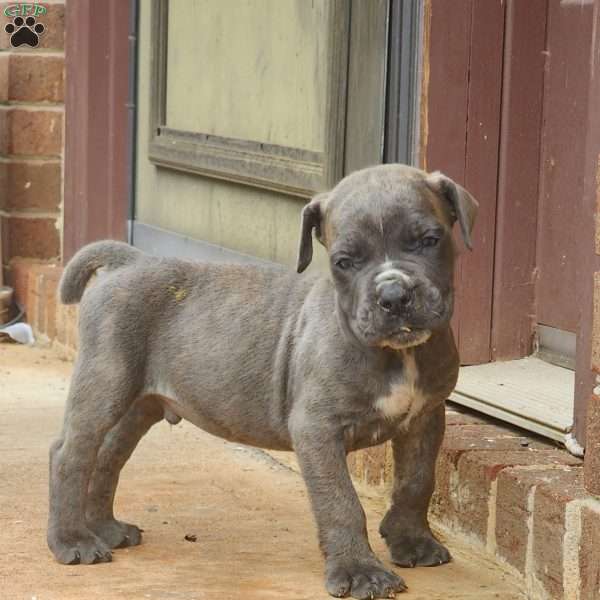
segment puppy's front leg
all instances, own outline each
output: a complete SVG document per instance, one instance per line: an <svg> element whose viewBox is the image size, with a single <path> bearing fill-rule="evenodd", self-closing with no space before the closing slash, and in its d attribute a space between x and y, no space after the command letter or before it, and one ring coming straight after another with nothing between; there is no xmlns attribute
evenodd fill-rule
<svg viewBox="0 0 600 600"><path fill-rule="evenodd" d="M349 594L355 598L389 598L406 589L402 579L386 569L373 553L368 542L365 515L354 488L347 468L346 455L341 432L336 434L320 425L302 419L302 424L292 432L294 445L308 490L318 529L320 545L326 561L326 588L331 595L341 597Z"/></svg>
<svg viewBox="0 0 600 600"><path fill-rule="evenodd" d="M449 562L451 557L447 549L433 536L428 523L428 510L435 483L435 469L436 461L443 438L445 426L445 406L441 403L434 410L423 413L413 421L408 431L402 432L392 440L394 463L394 480L391 507L381 523L380 532L387 542L393 562L403 567L426 566L434 566Z"/></svg>

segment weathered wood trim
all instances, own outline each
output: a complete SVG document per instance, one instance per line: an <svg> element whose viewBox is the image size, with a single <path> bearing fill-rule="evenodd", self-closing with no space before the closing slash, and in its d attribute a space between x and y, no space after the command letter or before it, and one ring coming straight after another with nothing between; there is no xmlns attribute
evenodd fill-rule
<svg viewBox="0 0 600 600"><path fill-rule="evenodd" d="M419 166L420 100L422 71L420 62L422 45L424 3L420 0L390 0L389 13L389 64L387 69L385 162L399 162Z"/></svg>
<svg viewBox="0 0 600 600"><path fill-rule="evenodd" d="M302 196L311 194L320 188L324 175L324 170L321 161L322 154L303 150L236 139L177 130L166 127L160 127L160 133L154 137L150 145L149 158L157 165L239 183Z"/></svg>
<svg viewBox="0 0 600 600"><path fill-rule="evenodd" d="M389 0L371 0L367 2L360 0L352 0L348 80L348 95L346 118L344 172L349 173L362 168L382 163L385 128L385 108L388 43Z"/></svg>
<svg viewBox="0 0 600 600"><path fill-rule="evenodd" d="M159 126L166 122L166 108L167 62L168 42L167 38L168 28L168 0L153 0L151 11L151 31L152 39L151 72L150 125L151 139L160 134Z"/></svg>
<svg viewBox="0 0 600 600"><path fill-rule="evenodd" d="M326 97L325 152L317 152L296 148L173 129L166 125L166 94L168 37L168 0L153 0L152 27L153 44L150 138L148 151L149 159L156 165L305 197L332 186L343 176L346 111L346 95L350 32L350 0L331 0L329 6L329 21L332 25L327 53L329 79Z"/></svg>

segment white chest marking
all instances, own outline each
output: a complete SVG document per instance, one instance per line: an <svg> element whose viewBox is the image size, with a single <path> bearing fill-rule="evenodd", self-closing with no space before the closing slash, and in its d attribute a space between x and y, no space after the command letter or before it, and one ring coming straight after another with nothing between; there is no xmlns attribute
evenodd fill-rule
<svg viewBox="0 0 600 600"><path fill-rule="evenodd" d="M413 418L423 409L426 399L422 392L418 386L418 371L413 350L407 349L402 351L404 356L404 375L403 380L393 385L390 393L377 399L375 403L376 409L382 413L387 419L394 419L404 416L403 425L407 426Z"/></svg>

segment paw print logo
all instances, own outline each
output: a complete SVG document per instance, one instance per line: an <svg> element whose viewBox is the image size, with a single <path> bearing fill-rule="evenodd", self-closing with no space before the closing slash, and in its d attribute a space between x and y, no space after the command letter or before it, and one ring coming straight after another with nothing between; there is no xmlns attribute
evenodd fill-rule
<svg viewBox="0 0 600 600"><path fill-rule="evenodd" d="M45 30L45 26L41 23L36 23L35 17L29 16L25 19L20 16L16 16L11 23L5 24L5 32L11 35L10 42L13 47L17 47L23 45L27 45L34 48L39 44L39 36L43 34Z"/></svg>

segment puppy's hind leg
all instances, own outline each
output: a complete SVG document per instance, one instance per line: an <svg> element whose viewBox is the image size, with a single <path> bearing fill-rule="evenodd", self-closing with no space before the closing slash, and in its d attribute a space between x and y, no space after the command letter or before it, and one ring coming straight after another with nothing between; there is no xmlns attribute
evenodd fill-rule
<svg viewBox="0 0 600 600"><path fill-rule="evenodd" d="M50 498L48 530L48 545L59 562L69 564L106 562L111 560L111 552L107 544L87 527L85 519L88 486L95 464L98 451L107 433L127 411L137 394L136 385L125 368L120 373L106 368L104 361L89 357L79 361L72 379L61 438L53 444L50 453Z"/></svg>
<svg viewBox="0 0 600 600"><path fill-rule="evenodd" d="M141 439L153 425L163 419L164 415L163 407L155 397L145 396L137 399L127 412L109 432L106 436L98 454L94 471L89 486L86 513L87 527L98 536L111 548L117 548L138 545L141 541L141 530L136 526L115 519L113 509L114 498L121 470Z"/></svg>

